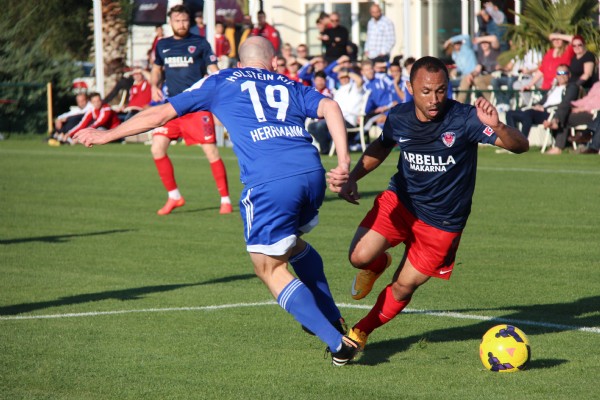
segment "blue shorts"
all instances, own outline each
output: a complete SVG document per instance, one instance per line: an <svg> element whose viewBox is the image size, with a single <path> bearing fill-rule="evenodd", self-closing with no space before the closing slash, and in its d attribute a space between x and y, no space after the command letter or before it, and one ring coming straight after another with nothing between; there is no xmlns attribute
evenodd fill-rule
<svg viewBox="0 0 600 400"><path fill-rule="evenodd" d="M296 239L303 233L307 233L318 224L318 210L322 204L324 198L326 184L324 170L318 170L307 173L269 182L250 188L245 188L241 194L240 211L244 225L244 232L248 252L277 256L283 255L296 244Z"/></svg>

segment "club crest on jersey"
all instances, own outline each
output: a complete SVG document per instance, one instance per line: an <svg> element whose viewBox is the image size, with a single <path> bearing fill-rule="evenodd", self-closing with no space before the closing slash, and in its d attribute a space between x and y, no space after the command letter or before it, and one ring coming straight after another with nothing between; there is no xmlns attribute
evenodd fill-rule
<svg viewBox="0 0 600 400"><path fill-rule="evenodd" d="M188 48L187 49L190 54L193 54L195 52L196 48L196 46L188 46Z"/></svg>
<svg viewBox="0 0 600 400"><path fill-rule="evenodd" d="M494 133L494 130L490 127L486 125L485 124L485 128L483 132L485 135L489 137L490 136Z"/></svg>
<svg viewBox="0 0 600 400"><path fill-rule="evenodd" d="M217 61L217 57L215 55L211 54L210 57L211 62L215 62Z"/></svg>
<svg viewBox="0 0 600 400"><path fill-rule="evenodd" d="M442 141L447 147L452 147L455 142L456 138L456 134L453 132L446 132L441 135Z"/></svg>

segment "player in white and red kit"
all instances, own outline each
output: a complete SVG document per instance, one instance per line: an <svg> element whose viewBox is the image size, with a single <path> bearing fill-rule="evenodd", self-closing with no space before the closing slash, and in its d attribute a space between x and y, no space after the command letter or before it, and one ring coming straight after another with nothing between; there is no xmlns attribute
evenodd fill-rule
<svg viewBox="0 0 600 400"><path fill-rule="evenodd" d="M482 97L472 106L447 99L448 71L439 58L423 57L415 63L411 71L409 90L415 101L395 106L388 115L382 135L367 148L345 184L337 185L338 176L331 172L329 178L330 185L338 186L339 196L356 205L358 198L357 181L379 166L397 145L401 151L396 174L392 178L388 188L376 198L373 207L361 223L350 246L349 258L352 265L360 270L355 277L351 292L354 299L362 299L370 292L375 281L391 263L391 256L385 251L401 243L405 243L405 252L391 283L382 291L370 312L351 329L348 335L364 348L369 334L392 319L408 305L414 292L432 277L449 279L453 269L456 251L470 212L476 177L478 143L492 144L517 153L525 152L530 147L526 138L516 129L500 122L495 107Z"/></svg>
<svg viewBox="0 0 600 400"><path fill-rule="evenodd" d="M216 59L206 39L189 33L190 21L190 13L184 5L177 5L170 9L169 14L173 36L161 39L157 43L155 53L155 62L151 70L152 100L156 102L163 102L162 84L163 70L169 97L179 94L201 79L208 73L217 73ZM221 197L220 214L227 214L232 212L225 166L217 149L213 117L210 112L200 111L171 121L162 127L154 130L151 151L161 179L168 193L167 203L157 213L161 215L169 214L175 208L183 206L185 202L176 184L173 165L167 153L170 142L182 137L187 146L200 144L210 164L212 173Z"/></svg>
<svg viewBox="0 0 600 400"><path fill-rule="evenodd" d="M67 137L70 138L76 133L82 129L88 127L98 129L112 129L121 123L116 112L107 104L103 104L101 97L99 93L94 92L89 95L89 100L93 107L85 113L81 121L77 125L67 132Z"/></svg>

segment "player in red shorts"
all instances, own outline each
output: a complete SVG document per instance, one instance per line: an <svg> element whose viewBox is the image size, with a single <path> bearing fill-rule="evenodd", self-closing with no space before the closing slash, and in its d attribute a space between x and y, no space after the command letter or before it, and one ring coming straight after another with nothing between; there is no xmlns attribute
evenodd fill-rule
<svg viewBox="0 0 600 400"><path fill-rule="evenodd" d="M170 9L169 15L173 36L161 39L157 42L155 52L155 61L151 70L152 100L156 102L165 101L161 90L163 71L169 97L177 95L190 87L209 73L217 73L216 59L208 42L202 37L190 34L190 13L184 5L177 5ZM220 156L216 143L213 116L208 112L198 112L171 121L162 127L154 130L151 151L161 179L168 193L168 201L157 213L161 215L169 214L174 209L186 204L176 184L173 166L167 152L171 141L183 138L186 145L200 145L209 161L214 179L221 197L220 214L227 214L232 212L225 166Z"/></svg>
<svg viewBox="0 0 600 400"><path fill-rule="evenodd" d="M379 166L397 145L401 149L397 173L392 177L388 189L375 198L373 207L360 224L350 246L349 259L352 265L359 269L352 286L352 297L358 301L369 294L375 281L392 262L387 249L405 243L405 252L391 283L382 291L371 311L351 329L348 335L364 349L368 337L375 329L390 321L407 306L417 288L433 277L449 279L453 269L456 252L470 211L475 184L478 144L483 143L495 145L516 153L526 152L529 147L527 139L516 129L500 122L495 107L482 97L476 100L475 107L447 99L448 71L439 58L423 57L414 64L411 72L409 90L415 101L395 106L389 114L381 136L368 147L344 184L344 176L329 172L328 177L329 187L350 203L358 204L357 181Z"/></svg>

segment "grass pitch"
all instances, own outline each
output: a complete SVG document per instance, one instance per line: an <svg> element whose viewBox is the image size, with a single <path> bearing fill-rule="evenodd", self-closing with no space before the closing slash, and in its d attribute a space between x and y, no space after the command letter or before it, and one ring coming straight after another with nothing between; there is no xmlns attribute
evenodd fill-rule
<svg viewBox="0 0 600 400"><path fill-rule="evenodd" d="M363 357L342 368L333 368L323 356L325 345L302 332L296 322L275 304L264 285L255 277L245 248L239 214L220 216L218 193L200 149L174 145L170 151L186 206L163 218L155 215L166 199L147 146L133 144L86 148L80 146L51 148L38 141L12 139L0 144L0 399L351 399L355 398L458 399L588 399L597 397L597 366L600 359L600 157L565 154L558 157L542 156L535 148L525 155L495 154L493 148L481 147L478 180L472 214L462 239L451 282L433 279L417 291L408 311L372 334ZM383 275L370 296L357 303L350 298L349 288L354 272L346 260L347 248L358 224L394 171L398 153L393 153L379 169L359 183L363 196L360 206L349 205L329 193L322 208L319 228L305 237L323 256L332 291L348 323L355 323L366 313L393 272ZM478 358L479 339L489 327L507 321L523 329L531 340L533 356L529 370L514 374L498 374L485 371ZM221 149L228 171L233 200L241 191L237 164L231 149ZM332 168L336 159L324 157L325 168ZM392 250L395 260L401 259L402 247Z"/></svg>

